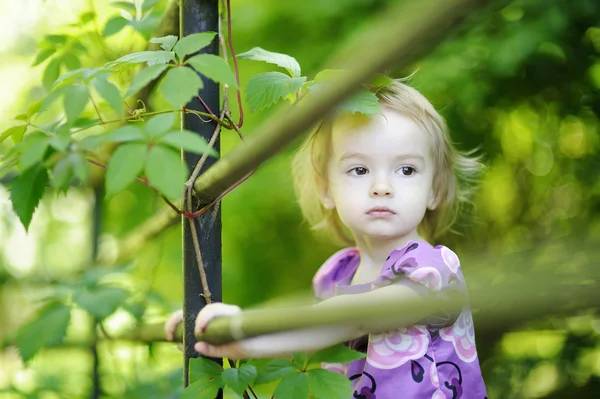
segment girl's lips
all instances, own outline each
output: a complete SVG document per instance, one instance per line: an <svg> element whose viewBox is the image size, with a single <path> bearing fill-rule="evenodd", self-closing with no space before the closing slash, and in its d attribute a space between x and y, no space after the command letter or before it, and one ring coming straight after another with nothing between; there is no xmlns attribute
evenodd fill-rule
<svg viewBox="0 0 600 399"><path fill-rule="evenodd" d="M367 212L368 215L375 216L390 216L395 214L395 212L394 212L388 208L384 207L375 207L377 208L373 208Z"/></svg>

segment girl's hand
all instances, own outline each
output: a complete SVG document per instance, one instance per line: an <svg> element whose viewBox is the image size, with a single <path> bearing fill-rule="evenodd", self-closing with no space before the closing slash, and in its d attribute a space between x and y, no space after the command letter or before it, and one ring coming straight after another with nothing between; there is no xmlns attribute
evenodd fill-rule
<svg viewBox="0 0 600 399"><path fill-rule="evenodd" d="M164 328L166 339L169 341L173 341L175 337L174 336L176 330L178 326L183 320L183 310L179 310L172 313L165 323Z"/></svg>
<svg viewBox="0 0 600 399"><path fill-rule="evenodd" d="M234 359L241 359L249 357L243 341L216 346L204 342L197 342L194 347L197 352L209 357L220 357ZM195 333L198 334L204 331L210 321L218 317L231 316L241 313L241 309L235 305L229 305L221 303L213 303L204 307L199 313L196 319L195 328Z"/></svg>

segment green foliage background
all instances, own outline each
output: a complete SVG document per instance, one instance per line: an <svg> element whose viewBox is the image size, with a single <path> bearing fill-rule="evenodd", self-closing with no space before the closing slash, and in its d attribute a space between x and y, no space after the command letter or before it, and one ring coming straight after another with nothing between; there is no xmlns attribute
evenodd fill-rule
<svg viewBox="0 0 600 399"><path fill-rule="evenodd" d="M393 77L415 73L411 84L428 97L447 119L453 139L464 150L478 148L489 168L475 197L473 217L461 222L460 235L449 235L441 241L459 253L470 290L482 290L492 284L526 280L530 271L542 271L557 278L573 281L598 265L600 237L599 123L600 105L600 3L592 0L515 0L499 11L477 12L436 50L406 70L388 70ZM223 300L246 307L291 294L308 295L311 279L317 268L337 247L325 238L313 235L303 222L293 196L289 165L293 145L259 168L252 178L228 195L223 202ZM94 191L74 188L65 195L47 196L34 216L27 237L10 208L7 190L0 186L0 337L11 343L17 329L35 313L39 299L60 295L65 286L91 267ZM595 309L584 309L566 316L546 317L476 335L481 362L491 398L594 398L600 391L600 325ZM235 49L240 53L256 46L294 56L311 79L331 52L388 2L375 0L322 1L232 0ZM0 355L0 398L90 397L92 358L82 343L91 338L92 317L85 310L73 311L64 346L43 351L25 367L13 346L5 346ZM182 294L180 229L176 226L146 245L131 263L107 271L103 278L135 293L121 310L106 319L105 326L110 334L135 323L135 314L147 321L159 321L180 305ZM101 379L107 397L178 397L181 356L173 344L141 345L107 340L99 345ZM135 22L142 35L129 27L104 39L103 34L119 27L118 10L106 1L74 2L68 14L61 2L49 0L36 4L42 21L51 21L58 11L67 13L66 23L77 21L79 13L95 10L90 32L80 38L86 51L64 50L66 61L94 67L133 51L143 50L152 31L156 29L167 2L159 2L149 19ZM15 124L10 118L44 95L44 71L54 67L47 61L29 71L26 66L34 61L44 34L61 32L79 36L82 27L39 24L21 32L1 49L0 81L12 83L0 105L0 131ZM116 245L128 232L165 205L149 188L136 184L126 191L104 200L99 252L110 260ZM242 89L255 73L273 70L272 66L240 59ZM269 109L253 113L246 111L244 133L257 134L254 128L271 113ZM234 132L226 132L222 140L223 153L240 142ZM158 110L167 105L161 95L152 93L148 106ZM93 118L93 109L87 108L83 114ZM102 172L93 168L93 181ZM11 143L3 143L0 147L3 153ZM385 39L372 45L386 46Z"/></svg>

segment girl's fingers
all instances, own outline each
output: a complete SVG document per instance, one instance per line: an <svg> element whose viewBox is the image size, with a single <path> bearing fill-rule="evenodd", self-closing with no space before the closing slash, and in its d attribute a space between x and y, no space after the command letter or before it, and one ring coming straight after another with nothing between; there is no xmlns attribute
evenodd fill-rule
<svg viewBox="0 0 600 399"><path fill-rule="evenodd" d="M172 313L165 323L164 327L165 335L168 341L174 341L174 334L176 330L178 325L183 321L183 310L179 310Z"/></svg>
<svg viewBox="0 0 600 399"><path fill-rule="evenodd" d="M200 311L196 319L195 326L195 333L198 334L203 332L209 322L213 319L219 317L228 316L232 316L241 312L241 310L238 306L234 305L230 305L221 303L214 303L206 306Z"/></svg>

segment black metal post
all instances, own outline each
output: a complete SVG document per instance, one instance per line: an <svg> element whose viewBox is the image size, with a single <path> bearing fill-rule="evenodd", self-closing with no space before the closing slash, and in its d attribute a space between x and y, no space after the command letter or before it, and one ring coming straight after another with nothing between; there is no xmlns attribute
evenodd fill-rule
<svg viewBox="0 0 600 399"><path fill-rule="evenodd" d="M184 375L185 387L189 382L189 359L200 356L193 348L195 343L194 324L196 316L205 304L199 271L188 220L183 220L183 239L184 319L184 335L183 339L185 364L184 369ZM213 301L221 301L221 223L219 204L199 218L194 220L198 236L203 263ZM206 31L218 32L218 0L181 0L180 21L180 36L182 37L195 33ZM206 123L193 114L184 114L183 124L185 128L197 133L208 141L216 128L215 122ZM220 112L219 89L218 84L201 76L205 87L198 93L211 110L216 114ZM197 154L184 153L184 159L191 173L200 158ZM207 112L200 101L196 98L185 106L189 109ZM218 54L218 38L209 46L201 51L207 53ZM204 165L203 170L209 167L215 162L215 158L209 157ZM219 152L219 140L215 144L215 149ZM194 204L195 211L199 204Z"/></svg>

